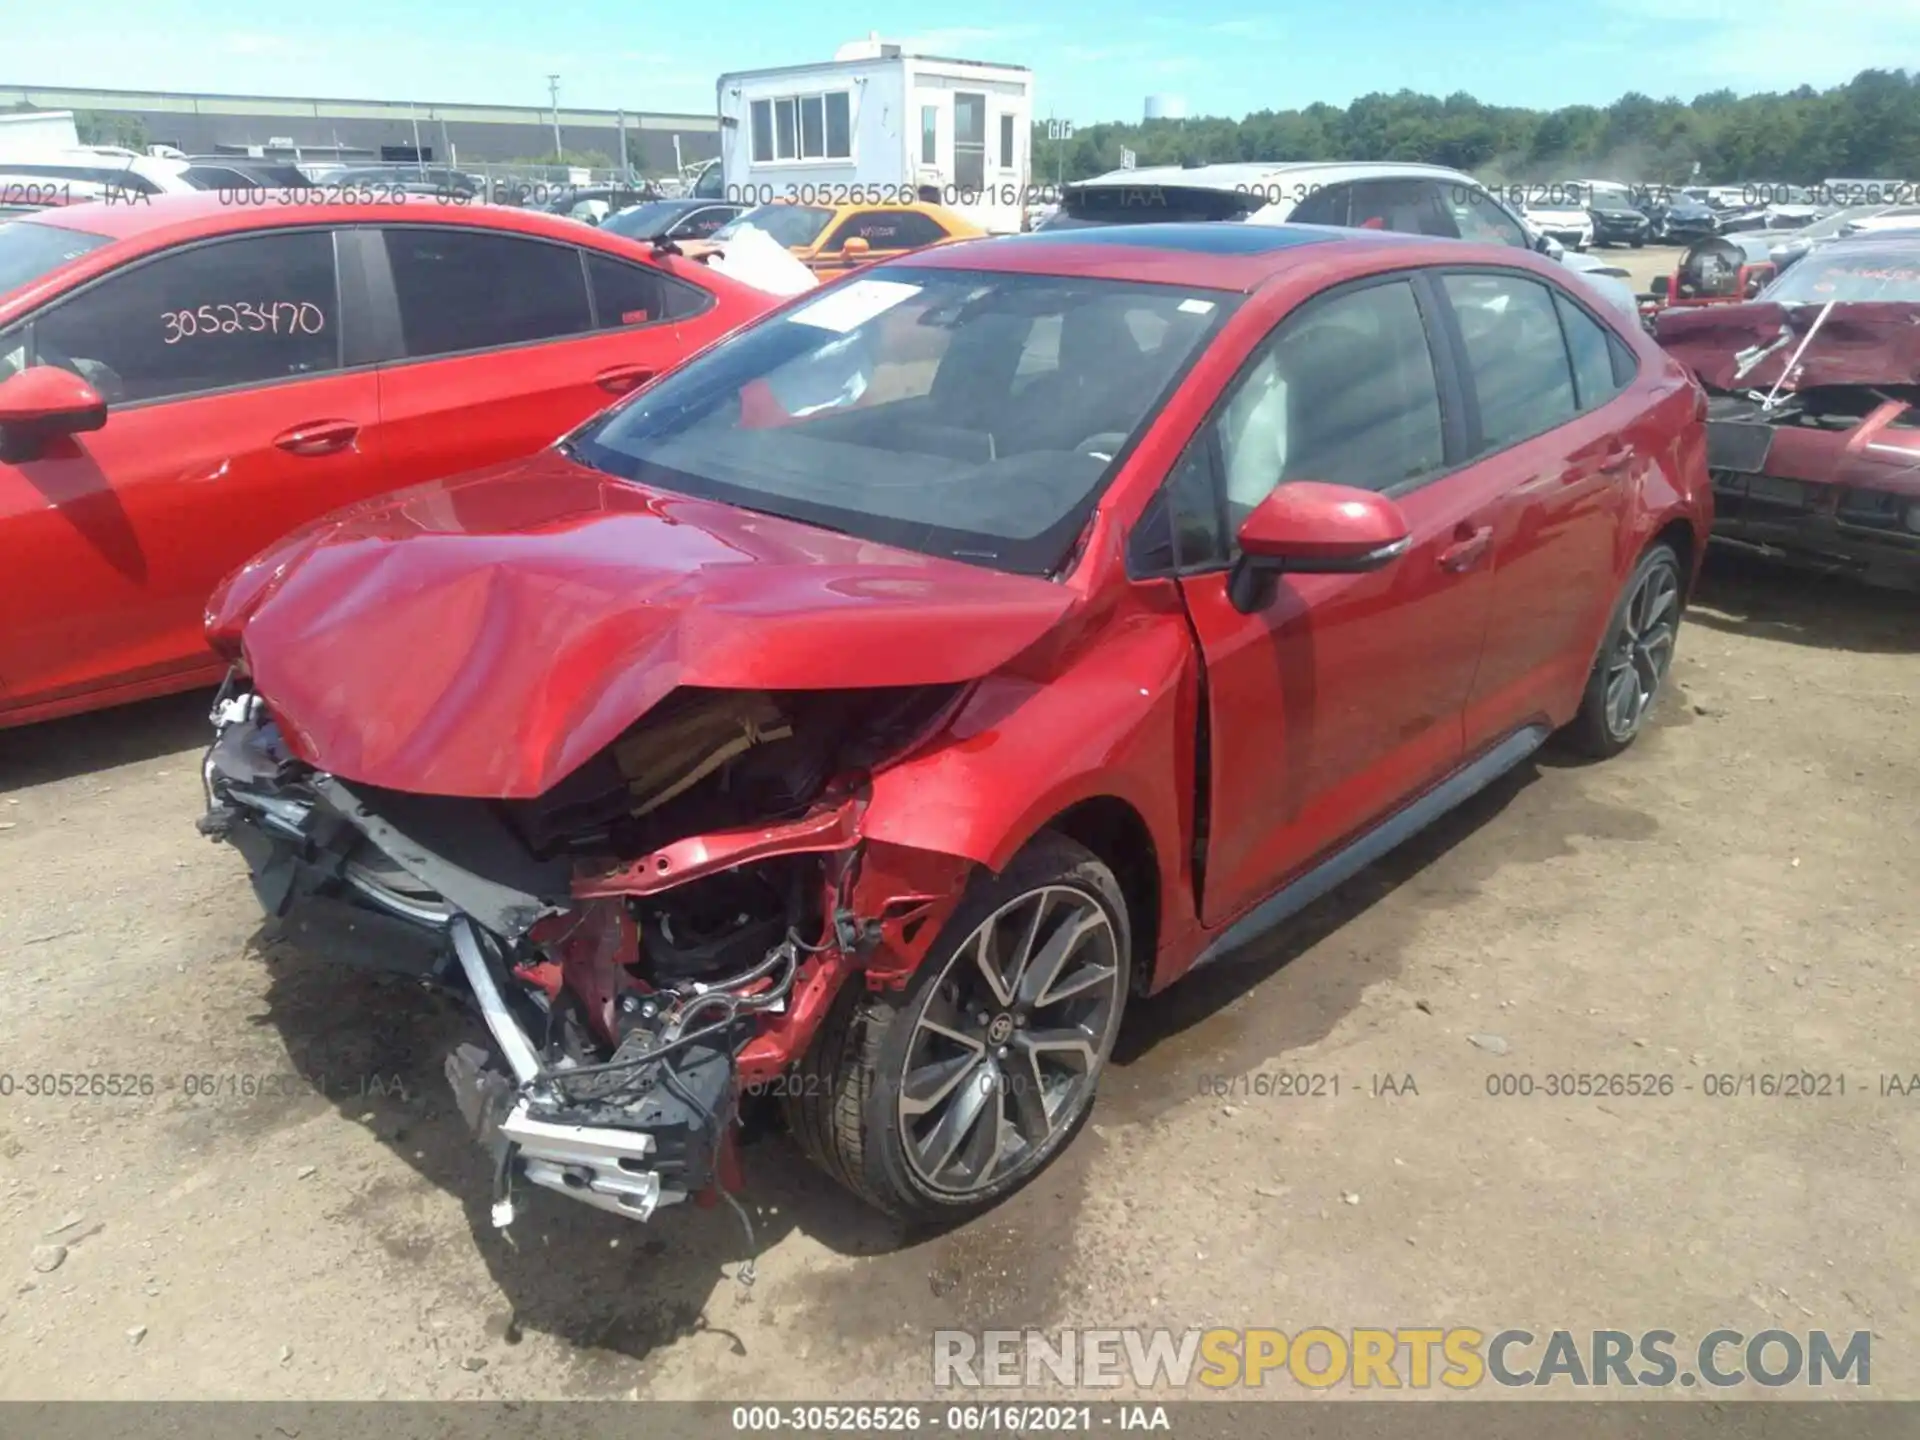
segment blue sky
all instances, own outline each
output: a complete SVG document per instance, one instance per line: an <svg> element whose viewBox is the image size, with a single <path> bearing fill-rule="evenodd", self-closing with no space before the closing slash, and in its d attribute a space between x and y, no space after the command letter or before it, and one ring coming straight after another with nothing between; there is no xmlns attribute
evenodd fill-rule
<svg viewBox="0 0 1920 1440"><path fill-rule="evenodd" d="M147 0L86 0L81 15L37 0L0 0L0 85L68 85L544 105L547 73L560 73L562 105L710 112L720 71L827 59L838 44L876 29L932 53L1024 63L1036 72L1037 108L1079 120L1138 119L1147 93L1182 95L1191 114L1239 114L1404 87L1441 94L1463 89L1491 102L1540 106L1608 102L1629 89L1685 97L1724 86L1743 92L1839 83L1866 66L1920 68L1920 0L1478 0L1350 0L1272 10L1250 0L1123 0L1084 9L1060 0L980 0L968 5L906 0L862 13L835 0L721 0L679 5L613 0L558 0L478 7L465 0L329 0L298 6Z"/></svg>

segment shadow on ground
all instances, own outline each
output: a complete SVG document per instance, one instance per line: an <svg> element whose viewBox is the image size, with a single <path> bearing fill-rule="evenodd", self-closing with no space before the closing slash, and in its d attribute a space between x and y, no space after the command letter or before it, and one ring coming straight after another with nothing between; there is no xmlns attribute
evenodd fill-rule
<svg viewBox="0 0 1920 1440"><path fill-rule="evenodd" d="M1846 576L1815 573L1741 553L1710 549L1687 621L1729 634L1858 653L1920 653L1920 593L1872 587Z"/></svg>
<svg viewBox="0 0 1920 1440"><path fill-rule="evenodd" d="M212 738L208 716L213 690L195 691L11 729L0 733L0 793L51 783L190 750L204 750Z"/></svg>
<svg viewBox="0 0 1920 1440"><path fill-rule="evenodd" d="M524 1186L520 1218L504 1233L491 1227L489 1163L469 1137L441 1074L442 1057L459 1041L481 1038L480 1026L457 1001L407 982L344 966L324 946L261 932L272 978L262 1023L276 1027L296 1070L322 1076L342 1122L365 1125L418 1176L418 1183L383 1178L361 1191L338 1215L399 1264L425 1264L447 1236L428 1227L416 1195L427 1187L460 1197L473 1245L485 1260L500 1297L489 1328L508 1343L537 1330L582 1350L577 1380L584 1394L633 1383L623 1363L703 1331L745 1354L754 1302L773 1307L783 1328L818 1313L823 1343L858 1348L944 1326L1045 1325L1077 1298L1073 1233L1100 1138L1084 1134L1034 1183L986 1216L947 1231L915 1230L872 1212L815 1170L777 1128L755 1113L745 1154L756 1247L763 1252L798 1234L778 1263L763 1262L754 1301L743 1301L733 1277L748 1248L739 1220L728 1207L673 1206L642 1225ZM1573 834L1641 839L1654 822L1583 797L1572 777L1547 784L1531 764L1502 780L1272 935L1132 1008L1094 1117L1109 1124L1146 1120L1195 1096L1200 1076L1267 1062L1327 1035L1374 984L1395 974L1428 906L1453 903L1502 866L1565 853ZM809 1246L863 1263L821 1266Z"/></svg>

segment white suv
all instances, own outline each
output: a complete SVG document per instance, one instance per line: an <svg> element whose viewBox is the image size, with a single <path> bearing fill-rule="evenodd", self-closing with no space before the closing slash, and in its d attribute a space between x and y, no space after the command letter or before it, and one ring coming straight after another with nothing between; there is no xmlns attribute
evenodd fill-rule
<svg viewBox="0 0 1920 1440"><path fill-rule="evenodd" d="M1509 245L1545 253L1583 276L1605 301L1639 321L1638 302L1620 267L1570 251L1538 231L1471 176L1443 167L1392 162L1312 162L1308 163L1235 163L1120 170L1066 186L1058 211L1039 228L1051 230L1093 225L1180 221L1234 221L1269 224L1291 223L1379 229Z"/></svg>

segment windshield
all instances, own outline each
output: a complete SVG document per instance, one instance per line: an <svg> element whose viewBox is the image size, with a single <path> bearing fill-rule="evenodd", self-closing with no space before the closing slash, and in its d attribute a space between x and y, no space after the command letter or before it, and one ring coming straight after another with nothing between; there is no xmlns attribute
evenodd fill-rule
<svg viewBox="0 0 1920 1440"><path fill-rule="evenodd" d="M0 296L43 277L59 267L107 243L107 237L27 220L18 220L0 224Z"/></svg>
<svg viewBox="0 0 1920 1440"><path fill-rule="evenodd" d="M1761 299L1786 304L1824 304L1830 301L1920 303L1920 247L1877 247L1873 252L1839 255L1812 253L1787 270L1762 293Z"/></svg>
<svg viewBox="0 0 1920 1440"><path fill-rule="evenodd" d="M649 486L795 519L890 545L1020 573L1046 574L1060 565L1130 438L1156 414L1164 394L1237 301L1220 292L1092 279L888 266L881 275L838 284L779 313L696 359L576 434L569 443L579 461Z"/></svg>
<svg viewBox="0 0 1920 1440"><path fill-rule="evenodd" d="M746 226L751 226L765 232L780 244L792 248L811 246L820 236L835 214L830 209L781 203L773 203L750 210L716 232L713 239L730 239Z"/></svg>
<svg viewBox="0 0 1920 1440"><path fill-rule="evenodd" d="M650 239L663 233L688 212L688 206L675 202L649 202L631 206L608 216L602 223L601 229L629 238L638 239Z"/></svg>

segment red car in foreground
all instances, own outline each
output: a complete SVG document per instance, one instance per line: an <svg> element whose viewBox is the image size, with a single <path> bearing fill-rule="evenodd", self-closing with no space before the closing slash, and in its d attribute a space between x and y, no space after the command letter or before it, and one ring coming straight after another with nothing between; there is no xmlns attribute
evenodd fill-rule
<svg viewBox="0 0 1920 1440"><path fill-rule="evenodd" d="M639 383L771 306L772 299L698 266L548 215L432 200L343 203L315 191L242 190L75 205L0 224L0 550L11 559L0 579L0 728L217 681L225 665L206 648L201 625L206 599L225 573L297 524L376 493L536 451Z"/></svg>
<svg viewBox="0 0 1920 1440"><path fill-rule="evenodd" d="M1679 367L1558 265L1502 247L1310 227L1167 225L962 242L885 264L791 303L530 460L411 491L304 529L235 574L212 603L209 635L237 666L217 709L205 829L245 851L267 910L350 905L391 915L392 940L358 941L357 959L396 964L416 934L430 938L418 971L471 989L499 1056L462 1046L447 1069L467 1118L494 1154L500 1224L521 1178L630 1216L737 1180L731 1137L743 1092L782 1093L800 1143L859 1196L904 1217L964 1216L1031 1180L1086 1118L1124 1008L1289 915L1526 757L1558 728L1595 756L1627 746L1660 688L1710 516L1700 393Z"/></svg>

